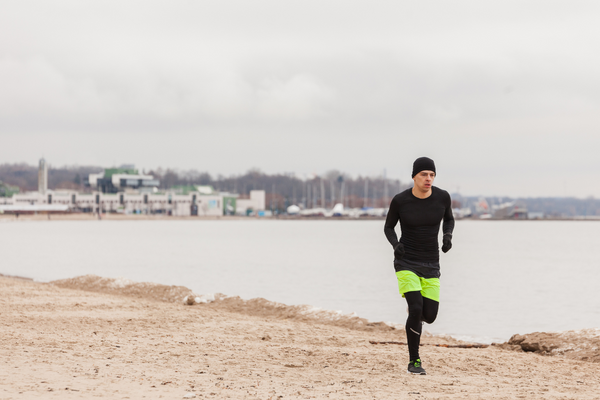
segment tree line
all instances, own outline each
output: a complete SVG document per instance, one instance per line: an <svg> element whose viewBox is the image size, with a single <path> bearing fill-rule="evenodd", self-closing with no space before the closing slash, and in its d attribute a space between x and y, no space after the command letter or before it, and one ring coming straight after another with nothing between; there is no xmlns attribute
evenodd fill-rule
<svg viewBox="0 0 600 400"><path fill-rule="evenodd" d="M362 176L354 177L338 170L331 170L321 175L312 175L305 177L299 177L295 174L291 173L268 174L256 169L252 169L243 174L227 176L219 175L213 177L208 173L195 170L182 171L157 169L147 172L160 181L160 189L166 189L189 185L205 185L212 186L216 191L234 193L238 194L242 197L248 197L251 190L264 190L266 194L266 202L267 208L282 210L293 204L306 208L331 208L334 204L341 203L346 207L387 207L392 197L398 192L411 186L398 180L388 179L382 176L372 177Z"/></svg>

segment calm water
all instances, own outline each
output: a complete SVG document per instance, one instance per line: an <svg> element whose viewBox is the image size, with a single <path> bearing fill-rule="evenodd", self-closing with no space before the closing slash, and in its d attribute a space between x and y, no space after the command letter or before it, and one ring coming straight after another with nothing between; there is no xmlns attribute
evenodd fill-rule
<svg viewBox="0 0 600 400"><path fill-rule="evenodd" d="M30 277L42 282L88 274L186 286L198 293L223 293L244 298L261 297L288 304L308 304L326 309L354 312L370 320L403 323L406 317L406 304L398 293L392 261L393 253L383 234L383 221L298 221L252 220L200 221L69 221L9 222L0 224L0 242L2 246L0 273ZM597 295L597 286L600 279L600 223L568 221L457 221L454 237L454 247L449 253L441 255L442 275L442 298L438 320L425 330L478 341L507 340L512 334L538 331L554 331L600 327L600 302Z"/></svg>

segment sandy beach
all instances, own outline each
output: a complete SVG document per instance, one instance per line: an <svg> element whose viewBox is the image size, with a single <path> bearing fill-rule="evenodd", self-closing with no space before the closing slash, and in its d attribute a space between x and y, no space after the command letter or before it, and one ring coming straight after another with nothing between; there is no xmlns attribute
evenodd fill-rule
<svg viewBox="0 0 600 400"><path fill-rule="evenodd" d="M350 317L339 318L327 313L306 313L307 307L290 307L262 300L244 301L238 298L226 298L206 304L185 305L183 299L190 292L186 288L128 282L90 276L49 283L0 276L0 399L77 398L191 398L272 399L303 398L434 399L600 399L600 364L593 357L576 355L572 352L551 353L557 349L538 344L538 350L555 356L519 351L517 344L479 348L460 348L461 343L448 337L426 335L421 353L428 376L413 376L406 373L407 353L405 345L369 343L405 340L403 330ZM591 355L599 353L592 341Z"/></svg>

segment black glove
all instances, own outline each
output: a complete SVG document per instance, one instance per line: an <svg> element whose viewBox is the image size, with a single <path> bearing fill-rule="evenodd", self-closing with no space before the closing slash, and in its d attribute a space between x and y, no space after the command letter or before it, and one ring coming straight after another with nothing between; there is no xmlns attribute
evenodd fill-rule
<svg viewBox="0 0 600 400"><path fill-rule="evenodd" d="M443 241L442 250L445 254L446 253L452 248L452 244L451 239L452 241L452 235L450 234L444 234L443 237Z"/></svg>
<svg viewBox="0 0 600 400"><path fill-rule="evenodd" d="M395 246L394 247L394 254L396 259L402 259L405 254L405 250L403 245L401 242L397 242L399 243Z"/></svg>

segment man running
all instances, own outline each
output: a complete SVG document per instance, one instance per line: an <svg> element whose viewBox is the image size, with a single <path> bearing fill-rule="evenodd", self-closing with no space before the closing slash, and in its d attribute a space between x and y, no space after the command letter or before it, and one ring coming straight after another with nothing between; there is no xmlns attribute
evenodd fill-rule
<svg viewBox="0 0 600 400"><path fill-rule="evenodd" d="M443 240L442 251L445 253L451 249L454 224L450 196L448 192L433 186L433 182L436 176L436 169L433 159L422 157L414 161L412 175L414 187L396 195L391 201L384 228L385 235L394 249L394 262L400 293L407 300L409 314L405 326L409 351L408 373L425 375L419 354L420 338L422 330L422 321L430 324L436 319L439 305L440 273L438 236L441 221L443 220ZM394 228L400 221L401 237L399 241Z"/></svg>

